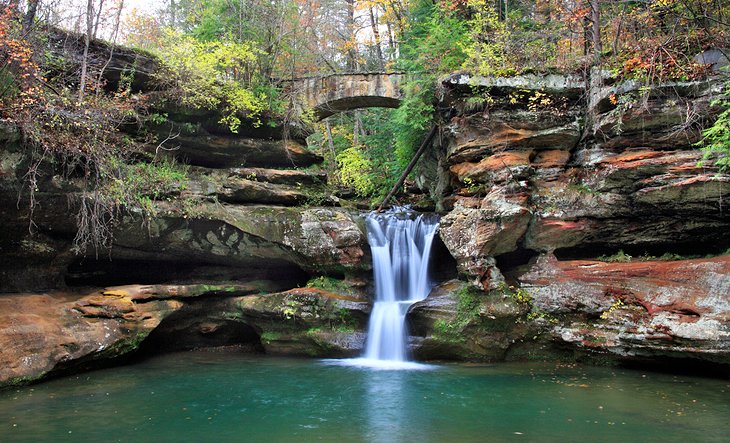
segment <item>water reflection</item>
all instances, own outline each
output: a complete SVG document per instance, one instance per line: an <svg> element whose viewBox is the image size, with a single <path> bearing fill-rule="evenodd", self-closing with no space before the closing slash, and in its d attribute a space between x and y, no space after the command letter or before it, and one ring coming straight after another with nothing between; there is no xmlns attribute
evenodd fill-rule
<svg viewBox="0 0 730 443"><path fill-rule="evenodd" d="M116 440L140 442L179 441L375 442L510 441L582 441L601 442L630 441L728 441L730 405L727 401L730 386L727 381L611 369L528 364L503 364L491 366L440 365L426 371L374 369L288 359L262 359L224 355L186 353L161 357L145 363L56 380L40 385L0 392L0 442L68 441L75 443Z"/></svg>
<svg viewBox="0 0 730 443"><path fill-rule="evenodd" d="M423 411L418 407L419 401L412 388L413 374L407 371L372 371L364 373L365 395L363 402L367 419L367 441L390 443L409 441L429 441L430 428L427 424L428 420L424 420Z"/></svg>

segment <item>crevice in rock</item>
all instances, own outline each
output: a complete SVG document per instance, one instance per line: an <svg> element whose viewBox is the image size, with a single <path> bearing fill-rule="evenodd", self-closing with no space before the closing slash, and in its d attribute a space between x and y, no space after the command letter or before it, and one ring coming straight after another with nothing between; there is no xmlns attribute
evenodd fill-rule
<svg viewBox="0 0 730 443"><path fill-rule="evenodd" d="M226 314L227 308L226 297L207 297L203 300L194 300L186 303L184 307L166 317L146 338L140 345L136 353L137 358L143 358L163 353L205 348L231 347L238 352L257 353L263 353L264 349L261 343L260 334L250 325L238 319L228 318Z"/></svg>
<svg viewBox="0 0 730 443"><path fill-rule="evenodd" d="M183 276L189 275L197 266L193 263L185 263L169 261L133 260L126 260L102 258L97 259L81 257L73 261L68 267L65 276L67 286L116 286L134 283L139 284L156 284L167 283L178 279Z"/></svg>
<svg viewBox="0 0 730 443"><path fill-rule="evenodd" d="M701 376L724 379L730 379L730 374L727 364L690 358L674 358L661 356L639 357L626 358L619 360L619 365L624 368L638 371L647 370L653 372L664 373L676 375L697 376Z"/></svg>
<svg viewBox="0 0 730 443"><path fill-rule="evenodd" d="M429 267L429 274L435 283L439 283L457 278L458 274L456 261L447 248L440 237L441 236L435 236L432 246L431 253L431 261Z"/></svg>
<svg viewBox="0 0 730 443"><path fill-rule="evenodd" d="M288 289L302 285L308 280L308 274L296 265L277 261L275 266L251 266L241 267L217 265L192 261L115 259L82 257L75 260L68 266L65 276L65 283L71 287L86 286L101 287L134 284L161 284L170 283L181 284L190 282L213 281L246 281L261 280L277 282L277 286Z"/></svg>
<svg viewBox="0 0 730 443"><path fill-rule="evenodd" d="M562 261L588 259L596 259L601 256L606 257L614 256L621 251L627 256L634 258L643 258L686 259L719 255L725 252L730 246L730 240L720 241L692 242L682 243L660 243L637 245L624 244L620 246L603 243L584 244L580 246L556 249L553 253L557 259Z"/></svg>
<svg viewBox="0 0 730 443"><path fill-rule="evenodd" d="M528 270L530 266L539 255L538 251L522 248L518 248L517 250L507 253L499 255L495 257L496 265L510 283L514 283L519 277Z"/></svg>

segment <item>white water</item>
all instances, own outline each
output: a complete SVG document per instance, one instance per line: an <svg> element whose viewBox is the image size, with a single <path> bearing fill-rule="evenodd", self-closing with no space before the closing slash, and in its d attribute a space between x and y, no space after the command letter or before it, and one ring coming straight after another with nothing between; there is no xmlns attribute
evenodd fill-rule
<svg viewBox="0 0 730 443"><path fill-rule="evenodd" d="M401 208L397 208L393 211L379 214L373 213L367 217L368 240L371 248L376 289L376 298L371 314L365 353L362 359L356 359L354 363L370 366L388 368L402 367L412 369L415 363L408 363L407 336L405 325L405 316L410 305L426 297L432 286L428 276L428 269L430 250L438 225L437 217L420 215L414 219Z"/></svg>

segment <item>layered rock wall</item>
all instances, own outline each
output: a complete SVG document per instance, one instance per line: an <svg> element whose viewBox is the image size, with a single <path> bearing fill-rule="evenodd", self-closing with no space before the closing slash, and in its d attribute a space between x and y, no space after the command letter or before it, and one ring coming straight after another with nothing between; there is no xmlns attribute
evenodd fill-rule
<svg viewBox="0 0 730 443"><path fill-rule="evenodd" d="M711 104L721 90L720 80L665 84L647 90L635 82L618 83L596 71L588 88L579 78L554 76L501 79L470 79L457 75L446 80L452 106L458 112L445 129L440 160L448 172L439 188L452 191L435 195L448 211L442 220L440 235L457 262L461 277L483 292L474 302L467 320L457 307L464 301L459 291L440 291L433 302L442 307L437 316L428 302L413 308L412 316L420 324L429 324L423 317L441 318L440 327L420 328L416 341L422 356L427 357L431 348L439 356L494 360L551 354L606 356L619 359L684 358L728 364L730 291L727 286L730 219L724 197L730 193L730 176L711 166L696 146L701 128L711 122L716 111ZM492 312L501 302L514 306L499 313ZM491 350L473 351L493 339ZM512 322L512 328L493 328L502 321ZM460 330L463 336L448 335L449 328Z"/></svg>
<svg viewBox="0 0 730 443"><path fill-rule="evenodd" d="M443 216L435 265L442 280L459 277L438 285L427 299L413 306L408 316L414 355L421 359L477 360L590 358L594 361L689 361L728 367L730 360L730 262L728 256L730 219L723 200L730 192L730 176L700 163L701 154L695 146L702 126L713 119L712 100L720 91L718 81L667 84L647 91L632 82L620 83L595 73L591 84L572 76L528 76L505 79L475 79L457 75L446 80L448 120L420 168L416 182L430 193ZM355 355L363 345L371 263L360 212L340 207L338 200L327 193L319 155L306 148L301 130L243 125L238 135L221 126L215 115L172 107L164 110L169 119L148 128L162 139L180 133L162 153L154 143L147 148L189 165L188 182L155 202L152 218L133 211L117 219L114 247L98 256L78 256L72 251L75 205L82 188L49 166L39 177L33 235L28 234L29 214L19 201L28 165L22 139L13 128L3 127L0 155L0 213L5 233L0 238L0 363L0 385L23 383L143 353L206 346L233 345L244 351L319 356ZM310 280L327 289L301 288Z"/></svg>
<svg viewBox="0 0 730 443"><path fill-rule="evenodd" d="M361 348L368 308L366 287L370 264L360 211L341 208L337 199L326 193L327 177L320 165L323 157L307 148L304 130L292 127L244 124L236 134L221 124L219 114L181 108L167 102L156 105L164 121L149 122L141 135L137 127L127 128L130 137L158 136L144 148L157 158L165 155L186 166L187 180L154 199L145 213L135 208L122 209L109 224L113 229L112 249L79 254L74 249L79 202L85 199L83 182L52 159L41 164L37 177L34 212L28 211L27 172L30 165L30 150L14 127L0 126L0 216L4 229L0 242L0 386L24 383L63 373L95 367L150 352L230 345L241 351L316 356L352 355ZM122 50L108 72L111 89L115 74L142 64L147 68L137 77L142 87L153 78L154 62ZM58 51L73 53L74 38L62 39L55 35L49 43ZM108 57L108 46L95 45L92 59ZM303 287L310 281L319 282L329 290ZM70 57L68 69L73 69L74 58Z"/></svg>

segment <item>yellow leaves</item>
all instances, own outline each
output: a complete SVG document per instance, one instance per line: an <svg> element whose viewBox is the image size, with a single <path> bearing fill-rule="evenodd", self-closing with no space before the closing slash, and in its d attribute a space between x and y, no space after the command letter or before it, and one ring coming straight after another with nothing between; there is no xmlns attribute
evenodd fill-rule
<svg viewBox="0 0 730 443"><path fill-rule="evenodd" d="M356 2L354 6L355 10L358 11L368 10L371 8L375 10L380 9L384 9L387 4L385 0L362 0Z"/></svg>
<svg viewBox="0 0 730 443"><path fill-rule="evenodd" d="M125 297L129 297L130 295L128 291L123 289L109 289L111 290L106 290L102 292L103 295L108 296Z"/></svg>
<svg viewBox="0 0 730 443"><path fill-rule="evenodd" d="M340 169L340 176L341 182L345 185L353 187L359 195L364 196L368 195L374 190L374 185L370 177L370 173L372 169L372 165L369 160L359 147L354 146L346 149L337 155L337 163Z"/></svg>
<svg viewBox="0 0 730 443"><path fill-rule="evenodd" d="M334 138L335 137L340 136L347 140L349 146L354 143L354 137L353 132L343 125L335 125L331 127L331 131Z"/></svg>
<svg viewBox="0 0 730 443"><path fill-rule="evenodd" d="M654 2L649 6L654 10L656 10L672 8L678 5L678 0L654 0Z"/></svg>
<svg viewBox="0 0 730 443"><path fill-rule="evenodd" d="M536 91L528 98L528 109L532 111L536 111L545 108L549 106L553 103L552 99L547 94L540 91Z"/></svg>
<svg viewBox="0 0 730 443"><path fill-rule="evenodd" d="M240 115L246 115L254 120L254 125L258 122L256 118L266 107L264 94L256 94L250 89L255 72L255 65L260 52L247 42L215 41L203 42L182 34L168 30L165 35L165 43L162 53L164 62L168 69L167 78L180 92L180 100L186 105L198 108L220 109L224 115L219 122L228 126L235 134L241 122Z"/></svg>
<svg viewBox="0 0 730 443"><path fill-rule="evenodd" d="M467 56L464 68L480 75L503 75L513 70L515 64L512 60L512 56L507 50L510 35L505 21L500 20L499 16L492 3L485 0L468 0L468 5L473 11L468 22L469 33L471 38L469 43L462 49Z"/></svg>
<svg viewBox="0 0 730 443"><path fill-rule="evenodd" d="M519 89L521 90L511 91L507 98L509 104L517 106L521 105L526 106L529 111L535 112L547 109L552 107L555 108L560 106L562 102L554 100L549 94L539 91L534 91L526 89Z"/></svg>

